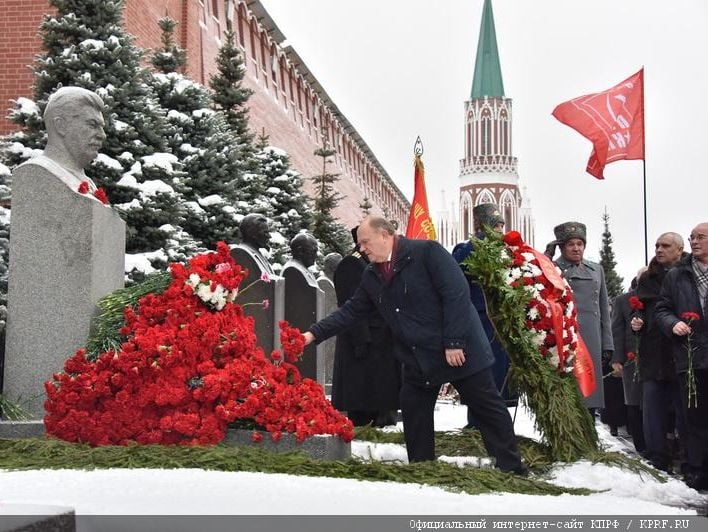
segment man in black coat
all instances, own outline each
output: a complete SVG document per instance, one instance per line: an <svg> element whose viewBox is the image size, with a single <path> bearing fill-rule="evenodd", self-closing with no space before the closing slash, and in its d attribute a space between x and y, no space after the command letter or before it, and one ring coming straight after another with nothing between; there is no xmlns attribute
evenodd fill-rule
<svg viewBox="0 0 708 532"><path fill-rule="evenodd" d="M383 218L370 216L358 228L358 240L361 251L371 262L362 275L362 281L353 297L336 311L314 325L303 335L306 343L322 341L344 330L376 308L391 328L393 335L393 354L403 365L403 380L400 397L409 462L434 460L434 408L440 386L448 381L457 389L462 401L472 409L489 455L496 459L496 468L525 475L516 443L511 418L493 380L490 368L493 362L492 352L478 316L471 303L468 285L460 268L450 254L435 241L411 240L396 235L393 226Z"/></svg>
<svg viewBox="0 0 708 532"><path fill-rule="evenodd" d="M654 467L667 471L671 471L672 449L666 434L674 434L674 426L678 427L681 434L685 424L672 352L672 340L663 333L657 319L656 310L659 301L662 284L669 270L681 259L684 246L682 237L673 231L660 235L655 244L655 255L652 259L646 272L640 276L637 286L637 296L644 306L643 311L635 312L630 326L639 333L639 379L642 384L642 403L643 423L647 457Z"/></svg>
<svg viewBox="0 0 708 532"><path fill-rule="evenodd" d="M686 414L686 436L687 470L684 478L687 485L696 489L708 489L708 281L708 222L699 224L693 230L689 238L692 252L667 273L663 283L655 314L656 320L665 335L672 339L672 347L682 403ZM689 403L689 364L695 375L696 395L692 394ZM685 316L689 311L700 318L691 324ZM689 333L693 352L689 360L687 339Z"/></svg>
<svg viewBox="0 0 708 532"><path fill-rule="evenodd" d="M337 335L332 382L332 404L338 409L345 412L355 426L373 425L379 427L396 423L396 416L399 405L398 397L400 388L400 363L391 356L392 344L391 331L379 313L375 310L370 315L359 320L346 330ZM341 260L334 273L334 283L338 306L342 306L354 294L360 283L362 274L368 263L367 259L358 251L358 244L353 251ZM356 244L356 228L352 232Z"/></svg>
<svg viewBox="0 0 708 532"><path fill-rule="evenodd" d="M637 374L635 374L636 362L628 358L629 352L636 356L638 336L632 328L631 323L634 312L630 303L630 298L636 297L637 279L647 268L642 268L636 277L632 280L630 290L616 297L611 309L612 321L612 334L615 347L611 363L613 371L612 376L604 379L621 377L626 415L627 429L632 438L635 449L639 454L644 454L646 447L643 430L641 402L641 383Z"/></svg>

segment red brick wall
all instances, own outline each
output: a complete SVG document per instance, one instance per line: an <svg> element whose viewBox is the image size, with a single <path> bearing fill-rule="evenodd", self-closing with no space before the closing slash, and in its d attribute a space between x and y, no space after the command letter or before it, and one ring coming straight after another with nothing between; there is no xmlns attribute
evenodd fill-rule
<svg viewBox="0 0 708 532"><path fill-rule="evenodd" d="M257 135L262 131L269 135L271 144L289 152L293 167L307 179L322 172L321 159L312 153L322 145L323 122L326 126L331 141L339 144L338 152L327 169L328 173L341 174L336 187L343 198L335 214L348 227L357 224L362 216L359 205L366 194L375 206L371 212L382 213L381 205L388 204L390 216L398 220L403 230L408 212L407 201L386 182L375 163L364 154L365 146L359 145L333 115L302 75L261 26L247 15L244 2L236 2L243 16L246 74L244 83L255 91L249 102L251 128ZM210 75L216 71L216 58L226 26L225 6L223 0L125 0L124 20L126 31L135 36L135 44L147 52L160 46L160 31L156 21L167 14L178 22L176 37L187 53L186 75L206 86ZM49 11L47 0L5 0L0 17L0 106L11 108L11 100L21 96L31 96L32 74L27 66L42 45L36 34L43 14ZM280 61L275 83L271 77L270 59L274 52ZM13 125L4 119L4 112L0 122L0 136L13 130ZM283 77L301 85L301 100L296 90L291 98L288 83ZM318 100L319 112L315 118L312 100ZM305 179L306 190L312 192L312 183ZM238 31L238 22L233 20L234 30Z"/></svg>
<svg viewBox="0 0 708 532"><path fill-rule="evenodd" d="M34 57L41 49L41 41L38 33L43 14L51 12L47 0L4 0L0 9L0 136L14 130L15 126L6 119L7 111L13 108L13 101L21 96L32 98L32 74L30 67Z"/></svg>

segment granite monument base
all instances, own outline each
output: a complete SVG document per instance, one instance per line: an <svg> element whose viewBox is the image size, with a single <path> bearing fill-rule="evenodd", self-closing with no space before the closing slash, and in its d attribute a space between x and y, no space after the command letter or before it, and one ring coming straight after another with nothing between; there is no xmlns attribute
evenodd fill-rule
<svg viewBox="0 0 708 532"><path fill-rule="evenodd" d="M73 532L77 531L75 509L68 507L48 505L32 504L5 503L0 505L0 530L10 532L37 532L41 531L62 532Z"/></svg>
<svg viewBox="0 0 708 532"><path fill-rule="evenodd" d="M114 210L87 196L74 191L43 167L26 162L13 172L12 237L10 245L8 316L3 392L6 399L23 405L30 416L40 420L44 414L43 404L45 399L44 382L51 379L53 374L62 370L64 363L79 348L85 346L90 330L90 324L100 298L124 285L125 224Z"/></svg>
<svg viewBox="0 0 708 532"><path fill-rule="evenodd" d="M15 439L38 438L43 438L45 434L44 422L40 420L22 421L4 421L0 421L0 439Z"/></svg>
<svg viewBox="0 0 708 532"><path fill-rule="evenodd" d="M305 453L312 459L333 461L338 460L346 460L351 457L351 443L346 443L337 436L327 435L317 435L306 439L301 443L296 442L295 435L284 433L278 442L273 442L270 433L259 431L263 438L260 442L254 442L252 438L253 430L237 429L228 429L225 438L222 443L229 445L244 445L258 447L273 452L287 452L300 451Z"/></svg>

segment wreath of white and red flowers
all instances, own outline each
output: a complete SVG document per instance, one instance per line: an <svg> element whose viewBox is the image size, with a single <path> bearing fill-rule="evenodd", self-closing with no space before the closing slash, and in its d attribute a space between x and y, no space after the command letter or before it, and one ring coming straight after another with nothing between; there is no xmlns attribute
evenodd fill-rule
<svg viewBox="0 0 708 532"><path fill-rule="evenodd" d="M552 265L555 273L553 282L543 270L539 253L525 243L518 232L512 231L503 236L506 248L511 256L511 263L506 274L506 283L513 287L521 287L529 293L531 297L526 309L526 325L532 333L532 337L542 356L554 367L560 371L568 373L573 371L578 343L578 331L577 312L574 302L571 288L562 276L560 270L549 262L543 267L548 268L548 263Z"/></svg>
<svg viewBox="0 0 708 532"><path fill-rule="evenodd" d="M187 265L171 264L172 282L162 294L151 293L141 299L136 309L125 307L125 325L120 331L124 340L119 350L107 350L94 360L86 360L86 349L80 349L64 364L64 370L45 383L47 394L45 424L47 434L69 441L98 445L139 443L144 444L216 444L223 439L230 423L242 421L269 432L275 442L285 433L293 433L298 441L317 434L333 434L349 442L353 437L353 424L326 400L322 387L317 382L301 376L295 364L303 354L304 340L299 330L280 321L282 351L273 351L268 358L257 344L253 318L245 315L241 306L234 302L240 283L247 274L231 257L229 246L220 241L216 251L195 256ZM254 441L263 438L259 432L253 432Z"/></svg>

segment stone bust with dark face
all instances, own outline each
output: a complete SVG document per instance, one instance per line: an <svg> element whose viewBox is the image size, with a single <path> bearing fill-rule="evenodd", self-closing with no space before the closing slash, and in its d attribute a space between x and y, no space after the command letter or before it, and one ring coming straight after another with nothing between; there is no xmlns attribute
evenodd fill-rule
<svg viewBox="0 0 708 532"><path fill-rule="evenodd" d="M253 213L244 217L240 224L240 229L243 243L244 243L256 249L262 248L269 249L270 233L270 228L268 219L262 215Z"/></svg>
<svg viewBox="0 0 708 532"><path fill-rule="evenodd" d="M297 261L304 265L307 269L315 263L317 257L318 245L317 240L310 233L300 233L293 238L290 244L293 260Z"/></svg>

